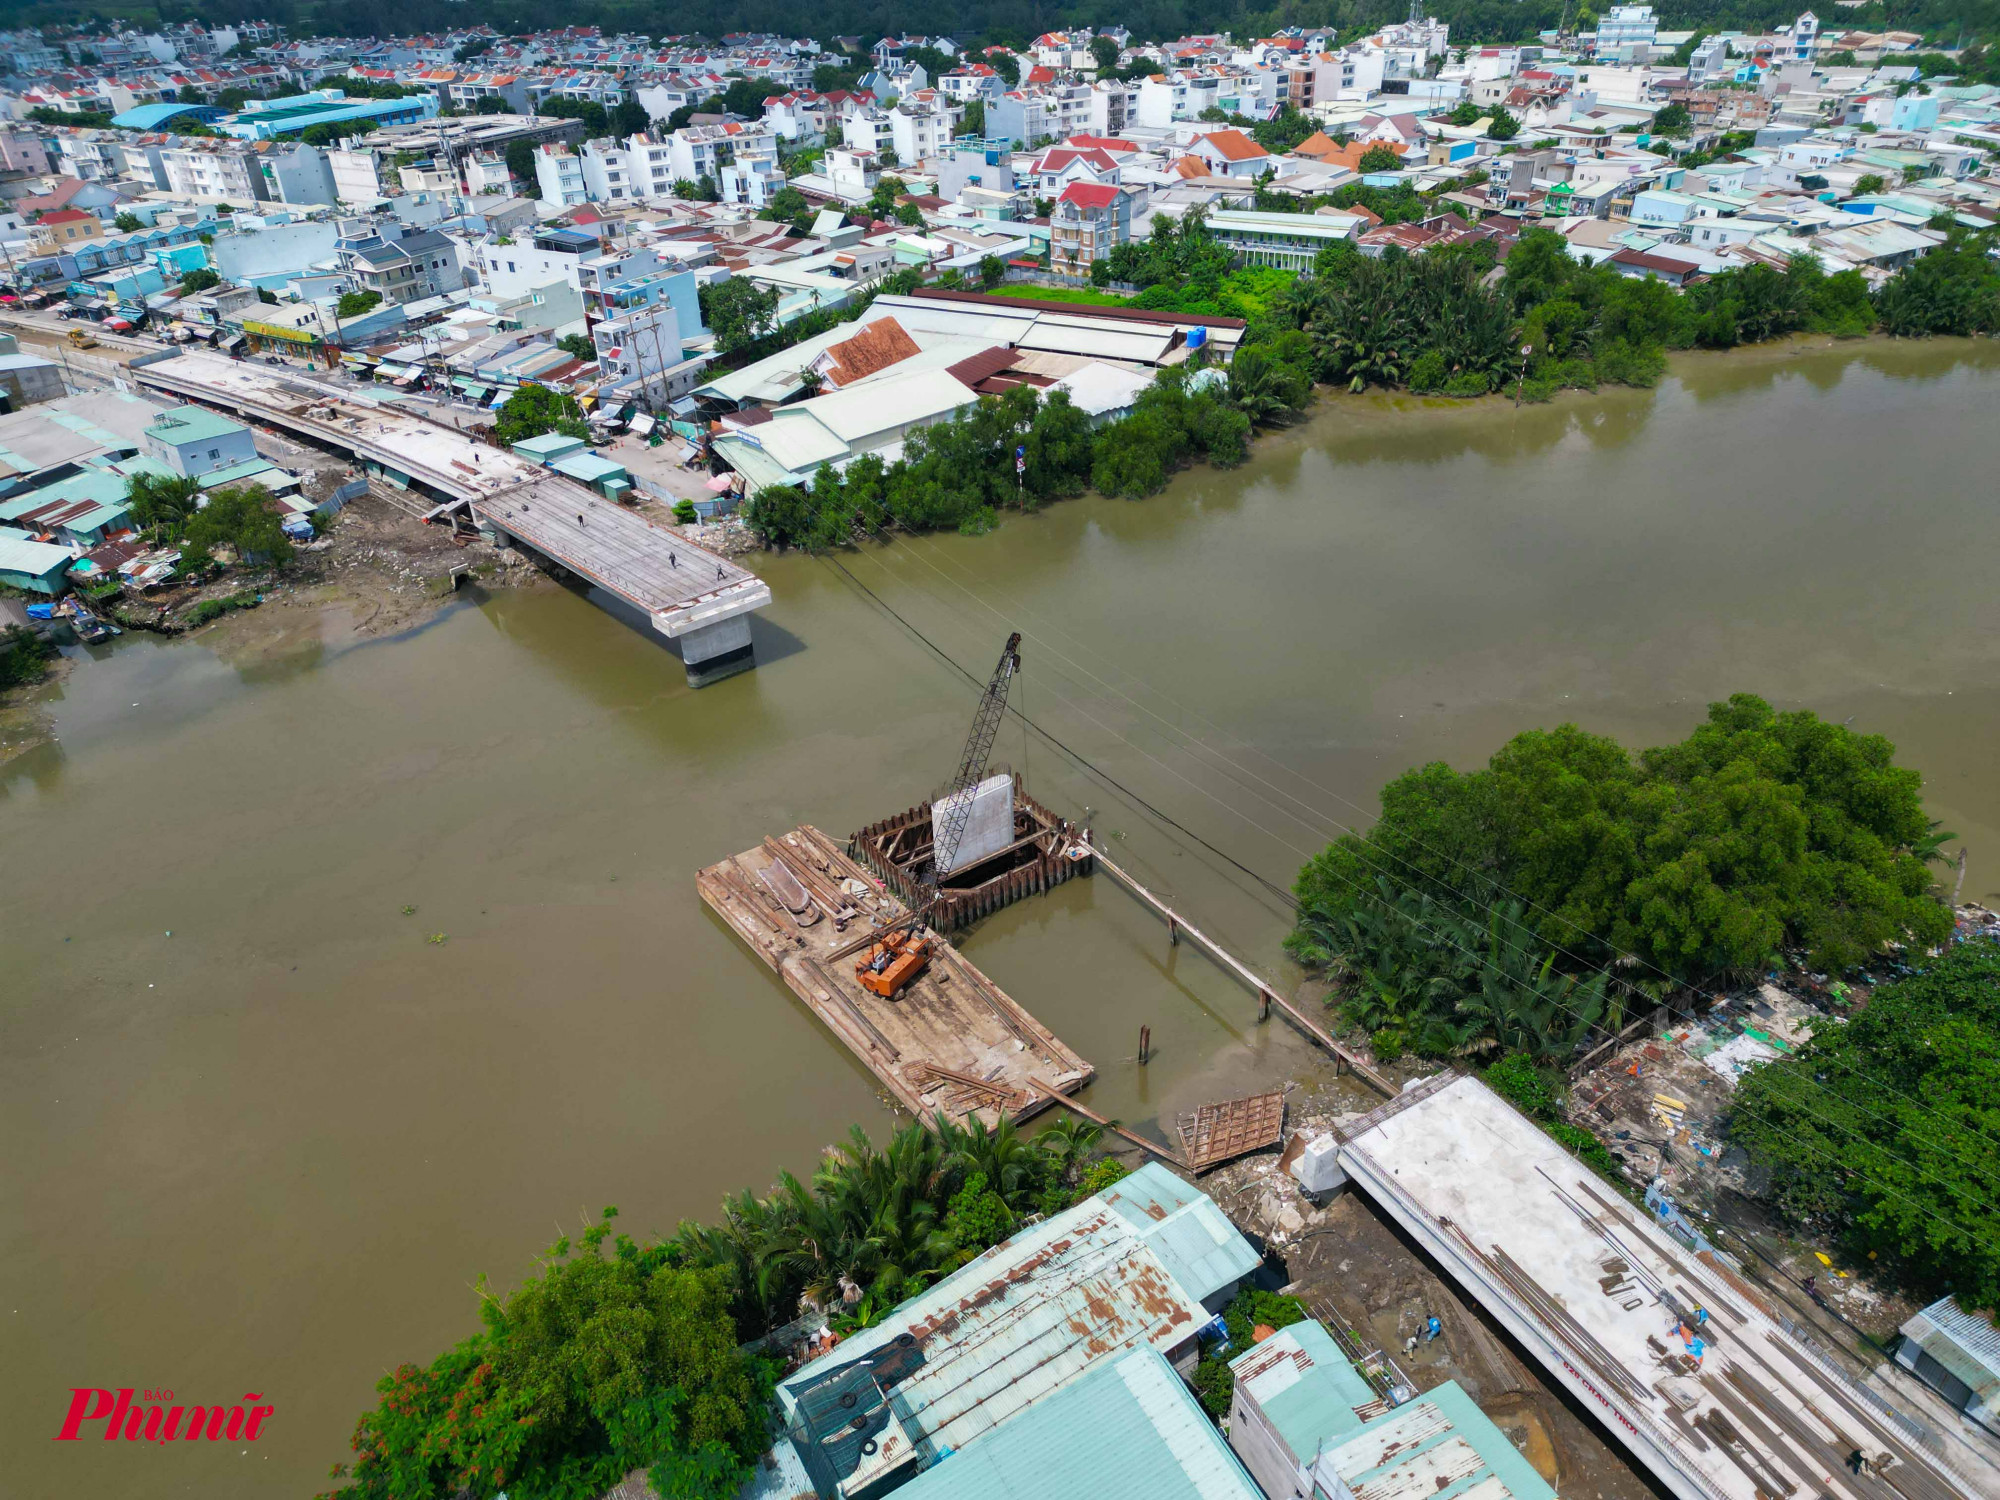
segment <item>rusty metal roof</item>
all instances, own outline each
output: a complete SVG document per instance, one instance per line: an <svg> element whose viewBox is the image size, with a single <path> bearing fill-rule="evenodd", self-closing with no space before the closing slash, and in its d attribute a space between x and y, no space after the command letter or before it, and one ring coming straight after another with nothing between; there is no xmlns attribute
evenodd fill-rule
<svg viewBox="0 0 2000 1500"><path fill-rule="evenodd" d="M1187 1342L1210 1316L1193 1290L1183 1285L1126 1214L1095 1197L1005 1241L783 1383L779 1391L789 1416L813 1399L814 1388L854 1361L892 1350L900 1336L909 1334L921 1359L899 1359L892 1370L879 1372L891 1406L927 1464L945 1450L960 1451L1108 1357L1143 1346L1167 1354ZM1182 1185L1214 1213L1208 1199Z"/></svg>

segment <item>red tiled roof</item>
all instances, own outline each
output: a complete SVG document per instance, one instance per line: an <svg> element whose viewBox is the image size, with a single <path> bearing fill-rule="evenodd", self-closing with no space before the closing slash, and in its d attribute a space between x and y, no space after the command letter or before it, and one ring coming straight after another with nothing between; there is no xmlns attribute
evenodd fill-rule
<svg viewBox="0 0 2000 1500"><path fill-rule="evenodd" d="M912 357L921 352L914 340L893 317L886 317L867 324L853 337L829 347L825 352L832 362L832 368L827 372L829 383L838 388Z"/></svg>
<svg viewBox="0 0 2000 1500"><path fill-rule="evenodd" d="M1252 160L1268 155L1264 148L1239 130L1225 129L1209 133L1199 139L1208 143L1215 152L1226 160L1234 162Z"/></svg>
<svg viewBox="0 0 2000 1500"><path fill-rule="evenodd" d="M1119 197L1120 189L1114 185L1082 182L1069 183L1056 201L1072 203L1085 208L1104 208L1110 206Z"/></svg>

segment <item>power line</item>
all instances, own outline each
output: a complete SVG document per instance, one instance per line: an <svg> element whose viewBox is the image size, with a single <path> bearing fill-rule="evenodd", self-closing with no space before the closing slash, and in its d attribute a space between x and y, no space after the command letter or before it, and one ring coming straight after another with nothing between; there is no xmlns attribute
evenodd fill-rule
<svg viewBox="0 0 2000 1500"><path fill-rule="evenodd" d="M1035 731L1054 743L1079 764L1118 788L1122 792L1139 803L1149 811L1189 837L1194 839L1203 846L1227 861L1236 868L1248 874L1266 888L1278 892L1295 910L1298 904L1288 894L1281 891L1274 884L1230 856L1224 853L1213 844L1197 835L1183 825L1169 817L1151 803L1140 797L1122 784L1118 782L1066 744L1057 739L1038 724L1033 724ZM868 594L870 598L874 599L884 610L892 615L931 650L950 665L970 682L977 686L977 679L966 669L961 666L931 640L909 620L880 597L874 590L870 589L857 578L836 559L829 559L837 567L858 587ZM1418 918L1409 919L1421 930L1472 960L1475 964L1482 965L1497 974L1502 972L1492 960L1467 948L1462 944L1455 941L1447 935L1442 934ZM1235 812L1239 810L1228 808L1228 804L1224 803L1218 798L1214 798L1212 793L1208 793L1196 783L1167 767L1155 757L1130 741L1087 713L1083 716L1085 716L1118 739L1147 757L1181 779L1196 787L1228 810ZM1857 1132L1828 1115L1820 1115L1806 1108L1801 1103L1799 1107L1811 1118L1819 1123L1841 1131L1858 1141L1867 1140ZM1877 1148L1886 1152L1892 1159L1900 1161L1921 1175L1942 1186L1944 1185L1915 1162L1888 1150L1877 1142L1868 1142ZM1585 1016L1575 1008L1558 1001L1550 1001L1554 1008L1563 1012L1582 1022L1587 1026L1595 1026L1600 1024L1591 1018ZM1578 962L1609 980L1614 978L1608 970L1596 965L1591 965L1581 959ZM1949 1153L1963 1165L1976 1172L1981 1172L1985 1170L1953 1153ZM1960 1231L1975 1239L1982 1238L1963 1225L1957 1225ZM876 558L877 565L881 567L892 577L896 576L881 559ZM1359 891L1359 887L1352 881L1343 880L1342 883L1351 891ZM1815 1079L1807 1079L1826 1092L1830 1092ZM1976 1200L1989 1210L1993 1210L1993 1205L1982 1200ZM1489 913L1498 916L1497 912L1490 906L1484 907ZM1894 1189L1888 1188L1887 1184L1879 1184L1884 1190L1894 1193ZM1252 825L1269 834L1269 830L1264 829L1252 820ZM1057 694L1060 700L1066 702L1070 701ZM930 595L935 600L942 605L942 600L936 600L936 595ZM1291 847L1297 852L1297 846L1287 844ZM1031 723L1023 715L1024 723ZM1073 708L1079 707L1073 703L1070 703ZM1941 1222L1952 1222L1941 1218ZM1480 904L1474 901L1475 906ZM1933 1145L1939 1144L1932 1141ZM1079 708L1078 712L1084 712ZM1275 838L1277 835L1269 835ZM1280 839L1281 843L1286 842Z"/></svg>
<svg viewBox="0 0 2000 1500"><path fill-rule="evenodd" d="M1051 651L1061 660L1067 662L1092 680L1188 741L1190 745L1207 751L1228 766L1245 773L1293 803L1354 837L1365 849L1369 847L1354 827L1293 795L1249 768L1232 759L1225 753L1175 724L1119 688L1051 646ZM1605 973L1610 978L1609 971L1547 937L1531 926L1500 910L1496 902L1482 901L1475 896L1439 881L1449 893L1493 918L1497 918L1530 935L1538 942L1546 943L1556 952L1579 966ZM1147 684L1149 691L1155 692L1166 701L1184 712L1189 713L1265 759L1275 766L1310 786L1359 811L1367 811L1332 789L1321 785L1282 764L1250 742L1235 734L1200 711ZM912 555L981 606L998 618L1007 618L985 601L975 590L952 578L936 565L918 556L914 545L910 550ZM1573 926L1567 919L1497 882L1490 882L1493 889L1500 895L1522 902L1524 906L1541 912ZM1864 1080L1888 1092L1898 1092L1894 1087L1874 1077L1850 1062L1828 1059L1849 1076ZM1462 859L1431 847L1418 839L1412 839L1416 847L1446 860L1468 873L1476 873ZM1641 955L1629 955L1634 962L1648 969L1671 984L1680 985L1682 981ZM1966 1128L1961 1122L1952 1121L1920 1100L1910 1097L1908 1102L1920 1110L1961 1129ZM1430 880L1436 877L1427 876L1408 860L1390 851L1380 851L1413 874ZM1356 856L1379 877L1395 878L1390 872L1376 863L1366 852ZM1089 651L1116 669L1116 664L1102 652L1092 650L1071 636L1064 635L1063 638L1081 650ZM1292 820L1310 832L1325 836L1309 822L1295 814L1288 814ZM1276 802L1245 785L1243 789L1282 812L1285 811ZM1847 1100L1875 1118L1886 1121L1890 1118L1856 1101ZM1976 1126L1972 1126L1973 1133L1995 1145L2000 1145L2000 1141ZM919 543L940 557L944 554L924 540L911 535L912 543ZM1992 1170L1974 1167L1973 1170L1982 1172L1992 1181L2000 1184L2000 1176L1996 1176ZM1706 979L1687 986L1698 991L1706 987L1710 980ZM1031 632L1023 630L1024 636L1032 640L1042 640ZM1102 722L1086 714L1092 721L1108 729ZM1831 1092L1814 1080L1815 1084L1827 1092ZM1296 850L1296 845L1286 845ZM1133 743L1127 738L1126 744ZM1243 786L1241 782L1234 783Z"/></svg>
<svg viewBox="0 0 2000 1500"><path fill-rule="evenodd" d="M1126 701L1166 726L1175 733L1180 735L1192 745L1208 751L1226 764L1235 769L1242 770L1272 789L1278 792L1297 805L1318 816L1322 817L1356 838L1357 843L1361 843L1363 848L1368 847L1352 827L1314 807L1295 796L1285 792L1275 784L1251 771L1232 760L1224 753L1207 744L1178 726L1172 724L1156 712L1148 708L1137 700L1090 671L1062 653L1051 648L1054 654L1061 660L1068 662L1082 672ZM1268 889L1279 893L1282 899L1296 911L1298 907L1298 903L1288 892L1284 892L1272 882L1250 870L1239 861L1224 853L1213 844L1195 834L1183 825L1171 819L1154 805L1139 797L1128 788L1117 782L1106 773L1079 755L1069 747L1056 740L1038 725L1034 725L1036 732L1042 734L1052 742L1058 744L1060 748L1093 774L1097 775L1108 783L1115 786L1123 793L1139 803L1163 821L1168 823L1179 831L1194 839L1204 847L1225 860L1234 867L1249 875L1261 885ZM1308 851L1302 850L1296 845L1291 843L1272 831L1250 818L1239 809L1231 806L1213 793L1190 778L1168 766L1156 756L1147 751L1129 738L1104 723L1072 700L1065 698L1059 692L1056 696L1059 700L1068 704L1085 718L1105 731L1113 737L1152 761L1170 774L1194 787L1200 793L1235 815L1243 819L1260 832L1284 846L1310 859L1313 855ZM1614 982L1629 985L1629 981L1623 981L1610 973L1609 969L1602 965L1594 963L1550 940L1543 937L1517 917L1501 912L1496 902L1483 901L1448 885L1444 888L1475 909L1485 912L1491 921L1504 921L1518 930L1532 935L1537 942L1547 942L1554 951L1561 954L1582 968L1602 975L1609 982ZM893 615L902 623L930 649L951 665L956 670L965 675L977 685L977 681L968 673L932 642L926 636L899 613L895 611L883 601L863 584L836 559L828 558L849 577L850 581L854 582L856 586L862 588L886 610ZM1280 769L1315 788L1350 806L1357 807L1357 810L1365 811L1365 809L1359 809L1357 804L1329 788L1322 787L1296 772L1290 771L1290 769L1282 766L1282 764L1247 742L1242 740L1240 736L1232 736L1237 742L1245 745ZM910 549L910 554L919 561L923 563L955 586L965 593L983 608L994 614L997 618L1006 619L1007 617L1000 615L999 611L995 610L975 592L971 589L951 578L935 565L917 554L914 544ZM1554 917L1570 926L1575 926L1566 918L1561 918L1557 913L1549 912L1538 904L1494 882L1493 886L1500 894L1508 896L1524 905L1541 911L1550 916ZM1632 955L1633 961L1653 971L1670 984L1678 985L1682 982L1657 965L1646 959L1641 955ZM1843 1070L1851 1076L1862 1079L1872 1083L1877 1087L1893 1093L1897 1091L1851 1064L1842 1064ZM1185 712L1191 712L1206 723L1225 734L1231 733L1219 725L1212 719L1198 710L1190 710L1169 695L1160 692L1161 697L1174 704ZM1494 968L1498 972L1496 967L1491 964L1490 960L1486 960L1466 949L1461 945L1448 938L1442 938L1444 942L1458 951L1473 959L1475 963L1484 963L1490 968ZM1374 863L1365 853L1359 856L1364 864L1376 874L1378 878L1391 878L1390 873L1379 865ZM1980 1172L1988 1177L1989 1181L2000 1181L2000 1177L1995 1177L1991 1171L1976 1166L1955 1153L1951 1153L1961 1164L1976 1172ZM1316 836L1324 838L1325 835L1323 831L1315 828L1305 820L1294 813L1288 815L1294 822ZM1232 782L1257 797L1280 811L1284 812L1283 808L1269 797L1265 797L1231 777ZM1595 1026L1599 1023L1587 1019L1570 1007L1562 1006L1558 1003L1557 1008L1579 1020L1585 1021L1586 1026ZM1434 938L1440 938L1440 934L1419 919L1412 918L1412 920L1419 929ZM1439 857L1447 859L1451 863L1470 873L1475 873L1462 860L1447 854L1440 854ZM1943 1121L1946 1117L1933 1110L1918 1100L1910 1098L1909 1102L1928 1113L1934 1114ZM811 518L816 521L824 514L828 502L822 502L811 510ZM1869 1109L1864 1105L1859 1105L1857 1101L1847 1100L1846 1103L1852 1104L1879 1119L1886 1119L1887 1117ZM884 572L889 573L892 578L897 576L880 557L874 558L878 566L882 568ZM1421 874L1423 872L1416 872L1414 866L1407 860L1399 856L1391 855L1400 864L1414 872ZM1824 1092L1831 1094L1833 1091L1813 1077L1810 1081ZM1825 1123L1831 1124L1840 1129L1847 1131L1846 1127L1828 1118L1815 1116ZM1982 1138L1993 1144L2000 1144L2000 1141L1996 1141L1993 1137L1986 1135L1984 1131L1974 1131ZM1340 882L1351 891L1359 891L1360 887L1351 881L1344 880ZM1418 848L1423 848L1428 852L1438 855L1439 851L1431 850L1420 841L1415 841ZM1906 1158L1899 1157L1898 1160L1903 1160L1914 1169L1921 1172L1921 1168ZM929 596L943 607L950 609L935 594ZM1848 1129L1848 1133L1858 1139L1863 1139L1856 1133ZM927 541L924 545L927 550L934 550ZM910 534L913 543L916 541L915 534ZM1023 631L1024 635L1028 635L1033 638L1031 633ZM928 593L929 591L920 589L920 592ZM1936 1145L1940 1144L1934 1141L1930 1144ZM1109 658L1105 657L1105 661L1109 662ZM1159 689L1151 689L1156 693ZM1101 656L1103 653L1093 653ZM1708 981L1701 982L1705 985ZM1057 672L1059 676L1064 674ZM1028 722L1024 717L1024 723ZM1081 683L1076 686L1082 687Z"/></svg>
<svg viewBox="0 0 2000 1500"><path fill-rule="evenodd" d="M1009 710L1037 735L1165 824L1186 836L1276 896L1289 907L1296 908L1296 902L1290 893L1194 832L1085 757L1037 723L1010 706ZM977 679L927 637L863 582L854 576L838 559L829 557L828 561L883 610L902 624L941 660L977 687Z"/></svg>

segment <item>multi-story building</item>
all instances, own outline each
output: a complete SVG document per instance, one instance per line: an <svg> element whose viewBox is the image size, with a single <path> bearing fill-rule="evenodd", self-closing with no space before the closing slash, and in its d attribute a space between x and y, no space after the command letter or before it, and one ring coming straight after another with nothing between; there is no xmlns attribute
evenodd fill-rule
<svg viewBox="0 0 2000 1500"><path fill-rule="evenodd" d="M1596 53L1599 57L1630 58L1640 49L1651 49L1657 41L1657 22L1651 5L1611 5L1599 21L1596 36Z"/></svg>
<svg viewBox="0 0 2000 1500"><path fill-rule="evenodd" d="M384 196L379 170L384 156L374 148L357 146L349 149L328 149L326 159L338 203L358 205L372 204Z"/></svg>
<svg viewBox="0 0 2000 1500"><path fill-rule="evenodd" d="M720 166L740 151L750 152L775 151L775 135L770 126L760 123L725 122L720 124L684 127L672 133L665 142L674 178L696 181L705 176L714 179L718 177Z"/></svg>
<svg viewBox="0 0 2000 1500"><path fill-rule="evenodd" d="M325 152L317 147L295 142L272 146L260 154L258 162L264 185L262 199L296 205L334 206L338 198L338 189Z"/></svg>
<svg viewBox="0 0 2000 1500"><path fill-rule="evenodd" d="M38 254L52 254L70 251L83 244L102 238L105 232L103 223L96 215L80 209L61 209L44 215L28 228L28 242L31 252Z"/></svg>
<svg viewBox="0 0 2000 1500"><path fill-rule="evenodd" d="M468 196L511 195L515 186L504 157L495 153L474 153L463 160L464 190Z"/></svg>
<svg viewBox="0 0 2000 1500"><path fill-rule="evenodd" d="M565 206L574 206L590 200L581 157L566 145L552 144L536 147L535 156L538 195L542 201Z"/></svg>
<svg viewBox="0 0 2000 1500"><path fill-rule="evenodd" d="M526 79L514 72L457 74L443 83L453 108L473 114L482 100L497 99L512 113L533 114Z"/></svg>
<svg viewBox="0 0 2000 1500"><path fill-rule="evenodd" d="M758 209L765 208L786 183L786 178L773 153L739 152L734 160L721 168L717 187L723 202Z"/></svg>
<svg viewBox="0 0 2000 1500"><path fill-rule="evenodd" d="M1049 106L1048 96L1039 89L1022 89L1008 92L986 106L986 133L991 138L1017 142L1024 148L1032 149L1055 137L1055 113Z"/></svg>
<svg viewBox="0 0 2000 1500"><path fill-rule="evenodd" d="M267 194L258 151L246 144L234 142L203 142L161 151L161 162L167 178L167 191L189 197L234 200L248 203L262 200Z"/></svg>
<svg viewBox="0 0 2000 1500"><path fill-rule="evenodd" d="M940 154L949 148L957 117L949 102L931 91L901 100L888 114L891 145L901 163L914 164Z"/></svg>
<svg viewBox="0 0 2000 1500"><path fill-rule="evenodd" d="M585 198L593 202L623 202L637 196L631 172L630 150L627 143L610 137L586 141L579 156Z"/></svg>
<svg viewBox="0 0 2000 1500"><path fill-rule="evenodd" d="M994 68L984 63L972 62L941 75L936 82L936 87L949 98L961 103L969 102L975 99L984 100L997 99L1005 90L1005 82Z"/></svg>
<svg viewBox="0 0 2000 1500"><path fill-rule="evenodd" d="M845 203L860 203L871 197L879 181L880 171L879 157L873 151L853 146L829 149L823 161L823 170L834 196Z"/></svg>
<svg viewBox="0 0 2000 1500"><path fill-rule="evenodd" d="M1111 183L1074 181L1065 187L1050 213L1050 265L1057 273L1080 276L1088 275L1092 264L1109 256L1114 248L1130 239L1130 198L1121 188Z"/></svg>
<svg viewBox="0 0 2000 1500"><path fill-rule="evenodd" d="M36 176L47 175L51 169L48 151L42 139L24 131L8 131L0 134L0 171L25 173Z"/></svg>
<svg viewBox="0 0 2000 1500"><path fill-rule="evenodd" d="M445 235L430 229L412 229L390 221L374 227L364 220L343 221L336 248L343 270L361 291L377 291L385 302L408 303L459 289L465 280L459 261L457 245Z"/></svg>

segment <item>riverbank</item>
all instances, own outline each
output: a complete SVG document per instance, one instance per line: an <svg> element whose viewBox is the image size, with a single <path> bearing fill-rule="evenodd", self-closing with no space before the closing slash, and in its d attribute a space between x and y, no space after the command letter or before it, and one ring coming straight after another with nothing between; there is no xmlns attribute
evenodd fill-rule
<svg viewBox="0 0 2000 1500"><path fill-rule="evenodd" d="M1589 411L1593 442L1611 441L1654 405L1663 387L1751 389L1794 369L1819 384L1856 362L1887 372L1932 370L1939 364L2000 365L2000 341L1988 336L1899 338L1878 331L1854 337L1801 332L1721 350L1688 349L1668 352L1664 376L1655 384L1564 388L1517 402L1511 390L1465 398L1371 384L1358 392L1327 385L1314 385L1306 402L1283 418L1219 443L1172 371L1170 392L1142 394L1133 416L1097 430L1098 457L1069 464L1074 474L1037 485L1039 458L1029 458L1027 501L1012 484L987 483L989 468L1011 480L1017 437L1035 453L1040 423L995 444L990 434L967 443L960 418L921 429L910 456L930 459L925 475L903 475L904 464L856 463L832 489L770 486L743 508L750 537L768 551L821 551L851 546L867 534L938 535L949 531L990 532L1001 515L1039 512L1079 494L1146 502L1184 475L1197 485L1290 450L1300 437L1321 442L1330 422L1365 433L1431 432L1453 442L1471 439L1492 450L1511 442L1529 451L1557 442L1573 414ZM1107 459L1106 440L1136 423L1149 426ZM972 491L952 504L953 485Z"/></svg>
<svg viewBox="0 0 2000 1500"><path fill-rule="evenodd" d="M724 1195L812 1167L850 1124L889 1125L872 1079L699 901L692 875L773 827L857 828L930 793L964 742L967 684L833 567L798 555L759 560L775 599L757 618L759 670L696 693L665 643L564 587L478 589L395 636L354 637L345 609L253 611L221 629L292 619L342 630L230 661L213 626L178 639L132 634L78 662L53 703L58 738L0 770L0 904L9 914L9 1002L0 1008L0 1129L18 1147L0 1273L23 1291L0 1384L0 1442L28 1491L229 1499L317 1493L386 1370L435 1357L479 1326L466 1285L483 1269L504 1287L580 1208L615 1203L640 1239L715 1218ZM847 568L952 659L983 675L1007 629L1023 629L1023 711L1129 790L1111 786L1008 718L995 751L1045 804L1119 834L1115 858L1234 952L1267 958L1289 994L1281 902L1134 801L1140 797L1277 884L1410 764L1478 765L1519 730L1571 720L1634 745L1680 740L1714 697L1751 687L1892 739L1972 853L1968 900L2000 886L2000 602L1989 477L2000 462L2000 363L1913 344L1742 382L1719 367L1556 407L1399 414L1380 396L1331 398L1232 470L1190 469L1144 505L1086 496L971 536L905 538L842 555ZM1282 1021L1260 1025L1242 989L1109 883L1078 879L981 922L965 951L1100 1071L1083 1103L1138 1130L1286 1077L1318 1091L1331 1071ZM251 1457L212 1445L53 1444L69 1388L116 1378L227 1403L254 1389L279 1408Z"/></svg>

